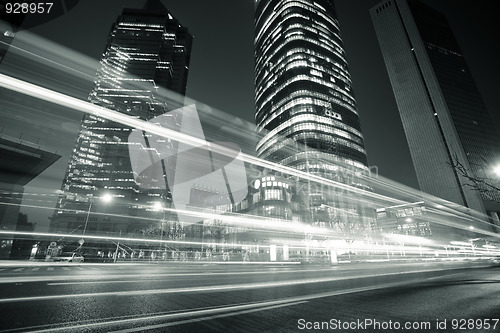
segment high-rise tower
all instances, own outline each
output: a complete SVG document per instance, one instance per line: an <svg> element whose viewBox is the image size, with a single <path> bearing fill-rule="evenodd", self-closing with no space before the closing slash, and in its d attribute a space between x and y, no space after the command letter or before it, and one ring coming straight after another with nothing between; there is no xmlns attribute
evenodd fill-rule
<svg viewBox="0 0 500 333"><path fill-rule="evenodd" d="M421 190L426 192L481 212L496 210L494 203L500 199L499 193L485 188L483 193L463 185L468 182L452 165L458 162L475 177L484 178L492 178L492 167L500 162L500 136L495 128L445 16L419 1L389 0L380 3L370 10L372 18L392 86Z"/></svg>
<svg viewBox="0 0 500 333"><path fill-rule="evenodd" d="M262 0L255 3L255 81L256 121L259 140L256 149L259 157L309 173L355 186L362 186L356 173L368 170L367 161L360 124L335 8L332 0ZM307 184L307 201L302 220L316 222L347 218L358 214L359 206L341 200L340 195L315 188L315 184ZM326 210L330 218L322 219Z"/></svg>
<svg viewBox="0 0 500 333"><path fill-rule="evenodd" d="M168 192L163 190L143 190L134 181L129 153L129 145L138 143L128 142L128 137L132 129L121 124L91 115L84 115L76 142L62 187L63 194L58 203L51 225L51 231L71 231L86 228L86 232L133 232L144 227L154 219L160 218L154 208L158 203L169 204ZM89 99L92 103L126 114L131 117L148 120L177 107L159 98L156 93L158 88L165 88L182 95L185 93L190 56L192 37L158 0L149 0L142 9L124 9L112 28L96 79L94 88L90 94ZM106 205L99 200L106 195L111 195L114 201ZM161 182L166 179L157 179Z"/></svg>

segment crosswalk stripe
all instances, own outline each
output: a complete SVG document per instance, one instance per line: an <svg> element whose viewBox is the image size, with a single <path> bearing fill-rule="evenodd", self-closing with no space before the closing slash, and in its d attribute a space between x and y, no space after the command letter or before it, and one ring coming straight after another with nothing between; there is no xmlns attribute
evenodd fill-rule
<svg viewBox="0 0 500 333"><path fill-rule="evenodd" d="M37 268L33 268L32 271L37 271L41 268L39 267L35 267Z"/></svg>
<svg viewBox="0 0 500 333"><path fill-rule="evenodd" d="M54 270L54 267L48 267L47 270L52 271Z"/></svg>
<svg viewBox="0 0 500 333"><path fill-rule="evenodd" d="M84 268L80 267L76 267L77 269L84 270Z"/></svg>
<svg viewBox="0 0 500 333"><path fill-rule="evenodd" d="M4 269L6 268L2 268L1 270L0 268L0 271L6 270Z"/></svg>
<svg viewBox="0 0 500 333"><path fill-rule="evenodd" d="M15 272L17 272L22 271L24 268L18 268L16 269L12 270Z"/></svg>
<svg viewBox="0 0 500 333"><path fill-rule="evenodd" d="M67 267L62 267L63 270L65 270L69 271L71 269Z"/></svg>

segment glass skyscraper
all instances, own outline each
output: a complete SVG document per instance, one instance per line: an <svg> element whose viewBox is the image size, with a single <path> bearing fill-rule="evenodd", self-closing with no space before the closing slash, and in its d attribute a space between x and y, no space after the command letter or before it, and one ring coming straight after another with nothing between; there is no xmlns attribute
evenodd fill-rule
<svg viewBox="0 0 500 333"><path fill-rule="evenodd" d="M365 148L342 39L333 0L262 0L255 3L255 80L256 122L259 139L256 149L259 157L309 173L357 187L364 187L358 175L368 170ZM354 204L347 198L329 189L317 188L318 184L304 183L298 179L295 190L306 187L306 199L299 205L295 204L295 211L302 211L300 219L320 224L335 220L350 220L360 222L364 213L360 211L361 206Z"/></svg>
<svg viewBox="0 0 500 333"><path fill-rule="evenodd" d="M133 233L148 226L151 222L161 218L155 208L160 202L164 208L171 203L168 190L143 190L134 181L129 152L129 145L138 143L127 142L133 128L92 115L84 115L62 187L62 194L57 205L51 224L51 231L79 232L86 227L86 233ZM178 107L158 96L157 91L164 88L182 95L185 94L190 57L192 38L187 29L178 22L159 1L150 0L142 9L125 9L112 28L89 99L91 103L126 114L134 118L148 120ZM112 202L106 204L100 199L106 196L112 196Z"/></svg>
<svg viewBox="0 0 500 333"><path fill-rule="evenodd" d="M493 167L500 162L500 137L494 125L445 16L419 1L392 0L381 2L370 11L398 107L421 190L426 192L481 212L499 211L499 193L485 188L480 192L463 185L469 183L452 165L458 162L475 177L493 180Z"/></svg>

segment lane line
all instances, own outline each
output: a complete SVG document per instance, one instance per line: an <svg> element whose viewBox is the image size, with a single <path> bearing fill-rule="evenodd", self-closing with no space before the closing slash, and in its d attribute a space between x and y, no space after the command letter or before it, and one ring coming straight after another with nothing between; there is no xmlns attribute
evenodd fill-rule
<svg viewBox="0 0 500 333"><path fill-rule="evenodd" d="M285 298L269 301L263 301L258 303L234 305L210 309L193 309L178 313L174 313L155 315L148 315L141 317L111 320L95 323L81 324L70 326L69 323L62 323L64 326L45 329L35 331L33 327L28 327L30 331L39 333L67 331L86 328L111 327L109 326L140 324L148 321L169 320L169 322L158 324L113 331L106 329L106 332L121 333L126 333L143 331L168 327L221 318L274 309L276 308L292 306L306 303L312 300L322 298L377 290L403 286L423 280L424 279L417 279L372 286L346 289L338 291L319 293ZM456 273L439 276L443 278L453 275L458 275Z"/></svg>
<svg viewBox="0 0 500 333"><path fill-rule="evenodd" d="M327 271L338 272L338 268L332 267L334 268L322 269L296 270L276 271L254 271L232 272L210 272L188 273L164 273L147 275L143 273L139 274L120 274L98 275L76 276L73 275L69 276L55 276L15 277L0 277L0 283L27 282L57 281L76 280L89 280L121 278L167 277L200 276L234 275L276 274L304 272L323 272ZM68 282L68 284L72 284L74 282ZM94 269L101 269L99 268L91 268Z"/></svg>
<svg viewBox="0 0 500 333"><path fill-rule="evenodd" d="M209 292L220 292L227 291L282 287L315 283L320 283L349 280L364 278L383 277L399 275L422 273L426 273L447 270L445 269L430 270L392 273L371 274L352 276L321 278L316 278L296 280L292 280L277 282L264 282L258 283L234 284L176 288L136 290L130 291L101 292L95 293L68 294L58 295L36 296L0 299L0 303L24 302L54 300L91 297L122 296L139 296L165 294L184 293ZM420 277L420 280L425 279Z"/></svg>
<svg viewBox="0 0 500 333"><path fill-rule="evenodd" d="M249 310L260 311L268 309L305 303L307 301L293 302L289 302L285 300L274 300L255 303L226 306L217 308L188 310L180 313L171 313L158 315L121 319L96 323L80 324L72 326L55 327L39 330L32 330L36 327L26 327L33 333L57 332L61 331L65 332L70 330L95 328L103 326L113 326L117 325L138 323L153 320L166 320L179 319L187 317L200 316L228 312L228 311L232 312L249 311ZM144 328L138 328L133 331L140 331ZM68 325L66 323L62 325Z"/></svg>
<svg viewBox="0 0 500 333"><path fill-rule="evenodd" d="M155 329L181 325L186 324L203 321L223 318L228 317L239 315L252 313L279 308L292 306L307 303L307 301L301 301L299 302L295 302L261 307L253 309L245 310L234 311L229 313L225 313L216 315L206 316L199 318L195 318L184 320L178 320L178 321L160 324L145 326L137 328L133 328L115 331L110 331L107 333L128 333Z"/></svg>

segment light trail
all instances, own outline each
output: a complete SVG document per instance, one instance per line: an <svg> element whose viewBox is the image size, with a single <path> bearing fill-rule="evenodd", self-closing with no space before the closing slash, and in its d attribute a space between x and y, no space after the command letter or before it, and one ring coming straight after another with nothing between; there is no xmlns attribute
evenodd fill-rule
<svg viewBox="0 0 500 333"><path fill-rule="evenodd" d="M272 271L267 270L263 271L219 272L180 273L156 273L152 274L148 272L148 274L96 274L93 270L91 275L83 275L79 276L71 275L64 276L60 275L56 276L32 276L28 277L24 276L8 277L0 277L0 284L11 283L20 283L54 281L83 280L85 281L57 282L51 282L46 285L62 285L83 284L102 283L121 282L121 280L113 280L111 279L130 278L138 278L134 280L129 281L142 282L146 279L151 282L150 278L183 277L219 276L246 275L282 274L306 272L304 273L314 272L337 271L336 267L324 269L314 269L292 270L292 269ZM95 280L105 279L107 281L97 281ZM285 263L288 265L293 265L293 263ZM240 262L239 265L245 265L244 263ZM221 264L217 262L212 262L215 264ZM145 265L150 266L150 264L144 264ZM62 266L68 266L67 264L63 265ZM142 264L135 264L138 266Z"/></svg>
<svg viewBox="0 0 500 333"><path fill-rule="evenodd" d="M135 332L178 325L193 322L220 318L267 310L306 303L306 301L300 301L292 302L285 300L275 300L245 304L240 304L211 308L193 309L177 313L170 313L158 315L134 316L132 318L108 320L96 323L92 322L68 326L66 322L63 327L52 327L48 329L34 330L39 327L28 327L32 333L55 332L81 329L96 328L110 326L126 325L141 324L141 323L162 320L169 320L169 322L157 325L143 326L138 328L134 328L116 331L114 332ZM183 318L190 318L192 317L199 317L195 319L179 320ZM206 316L201 318L198 316ZM178 320L174 322L170 321Z"/></svg>
<svg viewBox="0 0 500 333"><path fill-rule="evenodd" d="M5 303L31 302L57 300L81 298L88 298L117 296L121 297L154 295L167 294L192 293L211 292L221 292L249 290L267 288L277 288L294 286L307 284L308 285L319 283L323 283L336 282L357 279L372 278L403 276L460 269L465 267L453 267L451 268L442 268L414 270L399 272L372 274L360 274L348 276L321 278L313 278L273 282L252 283L238 284L217 285L194 287L173 288L161 289L153 289L129 291L100 292L94 293L67 294L59 295L36 296L0 299L0 304ZM487 265L476 265L475 268L490 267Z"/></svg>
<svg viewBox="0 0 500 333"><path fill-rule="evenodd" d="M99 61L91 57L85 56L78 52L49 40L28 32L25 30L17 34L13 42L9 44L0 41L3 44L9 47L9 51L15 54L19 57L24 57L35 63L39 63L47 65L53 68L58 69L70 75L76 76L89 82L93 82L95 78L95 74L99 65Z"/></svg>
<svg viewBox="0 0 500 333"><path fill-rule="evenodd" d="M175 313L169 313L141 316L134 316L127 318L110 319L99 322L90 321L76 324L72 323L63 323L58 326L47 327L33 326L22 329L28 329L32 332L44 333L49 332L67 332L68 330L89 329L94 329L108 327L106 330L110 332L109 327L122 325L143 325L147 322L162 321L167 321L167 322L134 328L120 329L111 332L128 333L174 326L208 320L274 309L281 307L297 305L305 303L312 300L329 297L351 294L397 287L428 280L432 280L456 276L463 273L452 273L436 277L415 279L355 288L347 288L340 290L289 297L273 300L267 300L253 303L224 305L219 307L211 308L191 309Z"/></svg>
<svg viewBox="0 0 500 333"><path fill-rule="evenodd" d="M140 129L159 136L183 142L193 146L203 146L212 151L228 156L232 156L233 151L225 147L172 130L166 129L139 119L132 118L122 113L104 108L24 81L0 74L0 86L27 95L56 104L117 122L130 127ZM408 204L407 201L353 187L342 183L327 179L275 163L270 162L241 152L239 159L247 163L320 184L332 188L344 190L363 197L357 200L380 206L390 204L394 206ZM200 212L170 209L164 210L196 217L218 219L222 220L228 225L235 225L249 227L255 229L259 228L263 231L270 230L282 230L299 234L304 232L305 223L292 223L280 220L268 220L261 217L235 214ZM450 214L454 217L464 219L462 223L433 218L431 222L459 229L466 230L470 222L479 223L484 226L492 227L476 212L471 217L470 212L463 212L446 206L446 211L442 210L435 212L439 214ZM326 228L313 228L309 232L314 235L340 238L333 230ZM409 189L405 188L404 192L410 194L416 198L434 200L441 203L443 200ZM398 185L371 178L365 180L400 191ZM500 238L497 233L486 230L476 230L475 232L483 235ZM187 244L195 244L191 242Z"/></svg>
<svg viewBox="0 0 500 333"><path fill-rule="evenodd" d="M234 152L226 147L191 136L174 130L170 130L147 122L143 120L133 118L117 111L106 109L97 105L74 98L6 75L0 73L0 86L30 96L99 117L114 121L130 127L142 130L166 138L172 139L189 145L195 147L206 147L206 149L226 156L233 157ZM241 153L239 159L245 162L306 180L309 180L323 185L341 189L351 193L356 193L374 199L385 201L396 204L404 204L404 201L353 187L342 183L327 179L314 175L289 167L268 161L243 153Z"/></svg>
<svg viewBox="0 0 500 333"><path fill-rule="evenodd" d="M16 36L15 42L10 46L17 55L24 56L37 63L45 63L55 68L59 68L72 76L75 72L79 78L83 78L92 82L100 62L92 58L83 55L73 50L27 32L22 32ZM140 129L146 130L158 135L194 145L206 145L218 152L225 154L223 147L175 132L165 130L158 132L150 128L146 129L147 122L129 118L118 112L104 109L92 104L40 87L24 82L24 90L22 86L23 81L2 75L0 79L0 84L8 89L12 89L25 94L80 111L92 114ZM241 157L243 161L293 176L297 176L324 185L342 189L352 193L356 193L370 198L393 204L406 204L406 200L401 200L352 187L347 185L303 172L274 163L259 159L246 154ZM424 197L427 202L440 201L446 203L445 201L386 179L370 177L363 180L375 186L380 186L393 194L397 193L411 196L411 201L420 200ZM161 88L158 92L158 97L169 99L183 106L184 97ZM463 212L465 219L484 223L484 216L471 216ZM197 103L202 110L213 117L218 112L207 106ZM144 83L139 81L135 85L139 89L144 89ZM220 121L225 121L225 115L217 114L216 118ZM17 80L21 85L15 85L8 79ZM241 134L237 129L233 129L232 133ZM80 103L71 103L71 99ZM40 95L41 90L46 93ZM64 100L70 102L65 105ZM30 93L33 87L37 88ZM220 127L219 121L216 126Z"/></svg>

